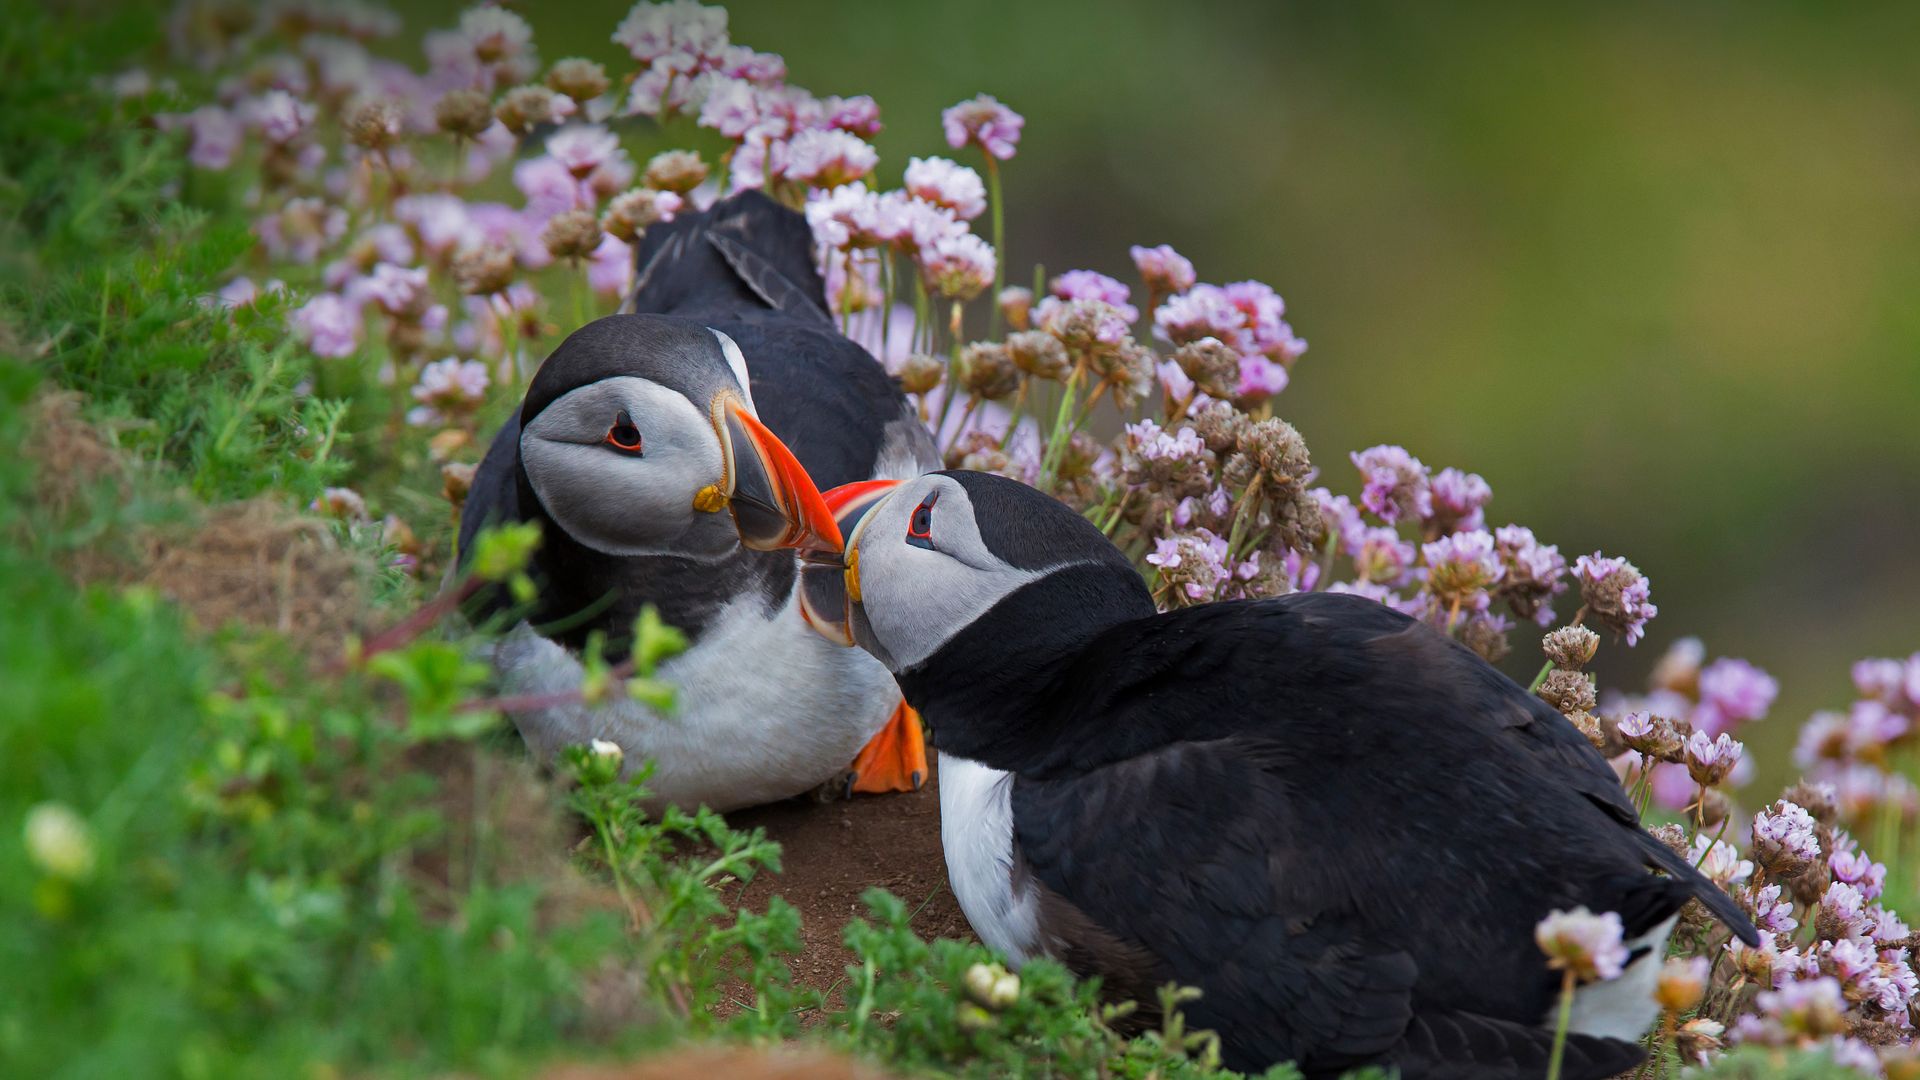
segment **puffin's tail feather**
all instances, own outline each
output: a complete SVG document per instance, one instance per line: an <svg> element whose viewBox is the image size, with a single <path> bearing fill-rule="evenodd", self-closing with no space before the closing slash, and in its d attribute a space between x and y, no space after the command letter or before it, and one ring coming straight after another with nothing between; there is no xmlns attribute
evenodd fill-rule
<svg viewBox="0 0 1920 1080"><path fill-rule="evenodd" d="M680 213L673 221L648 228L635 254L636 277L633 291L623 311L689 315L721 313L737 315L753 309L771 309L831 325L823 285L813 262L814 239L804 216L758 191L746 191L716 202L709 210Z"/></svg>
<svg viewBox="0 0 1920 1080"><path fill-rule="evenodd" d="M1643 830L1637 830L1637 840L1652 863L1689 888L1693 896L1717 919L1725 925L1741 940L1749 946L1758 946L1759 936L1757 929L1735 903L1730 896L1697 870L1691 861L1673 851L1656 838Z"/></svg>
<svg viewBox="0 0 1920 1080"><path fill-rule="evenodd" d="M1404 1076L1417 1076L1432 1080L1530 1080L1547 1074L1554 1031L1466 1012L1446 1010L1417 1010L1400 1042L1386 1055L1386 1062L1398 1067ZM1565 1045L1560 1075L1567 1080L1599 1080L1622 1073L1644 1061L1645 1053L1635 1043L1569 1032Z"/></svg>

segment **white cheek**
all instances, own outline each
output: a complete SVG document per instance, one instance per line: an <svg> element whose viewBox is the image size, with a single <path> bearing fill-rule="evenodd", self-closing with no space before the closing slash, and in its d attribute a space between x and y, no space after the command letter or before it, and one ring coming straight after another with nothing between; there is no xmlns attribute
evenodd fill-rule
<svg viewBox="0 0 1920 1080"><path fill-rule="evenodd" d="M977 569L944 554L897 542L862 549L861 570L862 608L875 637L889 655L898 671L921 662L1011 593L1040 575L1003 565L991 570Z"/></svg>

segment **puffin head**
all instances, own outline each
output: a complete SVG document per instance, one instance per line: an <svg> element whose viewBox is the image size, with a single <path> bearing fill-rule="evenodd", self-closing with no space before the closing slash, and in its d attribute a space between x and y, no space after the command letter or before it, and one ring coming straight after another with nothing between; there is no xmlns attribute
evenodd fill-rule
<svg viewBox="0 0 1920 1080"><path fill-rule="evenodd" d="M522 409L519 452L526 483L548 516L570 536L591 549L617 556L667 555L717 559L741 545L763 551L784 547L838 551L841 537L821 495L791 452L755 416L745 357L730 337L690 319L629 314L601 318L572 333L547 359L531 381Z"/></svg>
<svg viewBox="0 0 1920 1080"><path fill-rule="evenodd" d="M802 610L815 630L834 641L862 646L897 675L915 669L1016 594L1031 602L1055 631L1085 620L1108 622L1111 613L1150 614L1153 609L1137 571L1092 523L1060 502L1024 484L994 474L957 470L928 474L909 481L867 481L833 489L825 496L845 539L843 551L803 550Z"/></svg>

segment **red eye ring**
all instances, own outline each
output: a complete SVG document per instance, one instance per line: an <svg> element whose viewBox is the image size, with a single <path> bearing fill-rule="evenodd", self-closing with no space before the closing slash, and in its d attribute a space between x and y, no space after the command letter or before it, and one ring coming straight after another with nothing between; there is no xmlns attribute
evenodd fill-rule
<svg viewBox="0 0 1920 1080"><path fill-rule="evenodd" d="M614 424L608 430L605 437L605 443L617 450L637 456L643 454L643 439L637 427L633 424L627 411L621 409L616 415Z"/></svg>
<svg viewBox="0 0 1920 1080"><path fill-rule="evenodd" d="M935 492L927 496L911 514L906 539L907 544L933 551L934 547L931 538L932 511L939 494Z"/></svg>

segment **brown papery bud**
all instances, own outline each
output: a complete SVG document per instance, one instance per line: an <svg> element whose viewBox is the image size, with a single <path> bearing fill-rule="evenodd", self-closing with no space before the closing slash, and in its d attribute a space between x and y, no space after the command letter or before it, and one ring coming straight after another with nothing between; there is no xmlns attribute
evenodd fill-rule
<svg viewBox="0 0 1920 1080"><path fill-rule="evenodd" d="M436 104L434 111L436 125L443 132L467 138L477 137L493 124L494 118L490 101L484 93L471 89L457 89L444 94Z"/></svg>
<svg viewBox="0 0 1920 1080"><path fill-rule="evenodd" d="M543 230L541 240L551 255L560 259L581 259L590 256L600 243L603 235L599 222L590 210L572 210L555 215Z"/></svg>
<svg viewBox="0 0 1920 1080"><path fill-rule="evenodd" d="M551 89L572 99L582 105L604 93L610 87L610 81L602 65L587 58L565 58L555 62L547 74L546 83Z"/></svg>
<svg viewBox="0 0 1920 1080"><path fill-rule="evenodd" d="M699 186L709 176L709 168L698 154L684 150L670 150L658 154L649 161L643 175L643 182L648 188L684 194Z"/></svg>
<svg viewBox="0 0 1920 1080"><path fill-rule="evenodd" d="M1802 806L1819 823L1830 826L1838 822L1839 808L1834 790L1831 785L1802 780L1784 791L1781 800Z"/></svg>
<svg viewBox="0 0 1920 1080"><path fill-rule="evenodd" d="M441 473L443 481L443 494L456 510L461 508L471 488L477 466L470 463L450 463L441 466Z"/></svg>
<svg viewBox="0 0 1920 1080"><path fill-rule="evenodd" d="M1595 686L1586 674L1576 671L1556 670L1550 673L1537 692L1538 696L1564 714L1569 715L1579 712L1588 712L1596 706Z"/></svg>
<svg viewBox="0 0 1920 1080"><path fill-rule="evenodd" d="M1510 643L1507 635L1496 621L1480 615L1476 615L1466 622L1461 632L1461 641L1489 663L1497 663L1510 652Z"/></svg>
<svg viewBox="0 0 1920 1080"><path fill-rule="evenodd" d="M1217 399L1230 399L1239 388L1240 356L1236 350L1213 337L1206 337L1180 346L1173 355L1174 360L1202 393Z"/></svg>
<svg viewBox="0 0 1920 1080"><path fill-rule="evenodd" d="M526 85L507 90L493 112L498 120L516 135L524 134L531 129L552 121L555 96L546 86Z"/></svg>
<svg viewBox="0 0 1920 1080"><path fill-rule="evenodd" d="M634 243L644 233L645 229L662 219L655 191L644 189L634 189L618 195L609 203L600 223L606 232L627 243Z"/></svg>
<svg viewBox="0 0 1920 1080"><path fill-rule="evenodd" d="M1578 671L1595 657L1600 638L1597 633L1587 628L1578 626L1567 626L1554 630L1542 639L1542 648L1548 660L1557 668L1569 671Z"/></svg>
<svg viewBox="0 0 1920 1080"><path fill-rule="evenodd" d="M1005 345L992 342L975 342L965 346L960 350L956 372L960 385L972 395L989 400L1000 400L1012 395L1019 385L1019 372L1013 362Z"/></svg>
<svg viewBox="0 0 1920 1080"><path fill-rule="evenodd" d="M903 392L914 394L923 394L931 391L939 385L946 372L946 364L937 357L917 353L908 356L901 364L898 376Z"/></svg>
<svg viewBox="0 0 1920 1080"><path fill-rule="evenodd" d="M487 295L502 291L512 283L516 267L514 251L499 245L485 245L480 247L466 249L455 255L451 267L453 275L462 292L474 295Z"/></svg>
<svg viewBox="0 0 1920 1080"><path fill-rule="evenodd" d="M1013 364L1021 370L1038 378L1060 380L1065 378L1071 366L1066 348L1052 335L1039 331L1021 331L1008 336L1005 344Z"/></svg>
<svg viewBox="0 0 1920 1080"><path fill-rule="evenodd" d="M1034 301L1034 295L1031 289L1017 286L1002 288L995 300L1009 327L1017 331L1027 330L1031 324L1031 311Z"/></svg>
<svg viewBox="0 0 1920 1080"><path fill-rule="evenodd" d="M393 145L399 140L402 130L401 113L394 105L384 102L369 102L356 108L347 121L346 130L349 139L353 144L369 150L383 150Z"/></svg>
<svg viewBox="0 0 1920 1080"><path fill-rule="evenodd" d="M1190 413L1187 420L1197 435L1216 455L1224 455L1234 450L1245 437L1252 420L1225 401L1214 401Z"/></svg>

